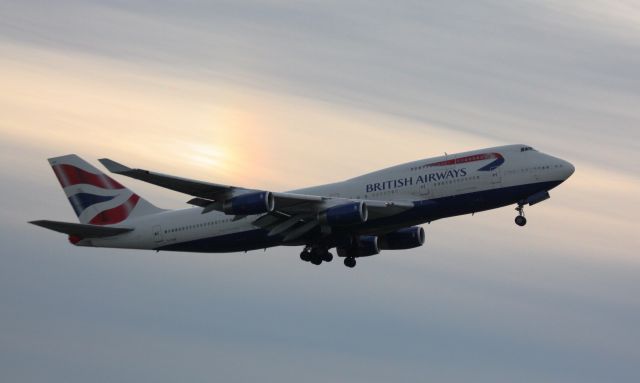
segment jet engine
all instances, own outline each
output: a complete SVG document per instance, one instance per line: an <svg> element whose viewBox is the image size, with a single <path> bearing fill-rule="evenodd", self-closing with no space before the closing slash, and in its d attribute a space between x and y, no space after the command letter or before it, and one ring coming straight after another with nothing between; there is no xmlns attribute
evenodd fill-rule
<svg viewBox="0 0 640 383"><path fill-rule="evenodd" d="M243 194L227 200L223 203L223 211L225 214L238 215L250 215L266 213L273 211L275 207L274 195L270 192L266 191L264 192L259 192Z"/></svg>
<svg viewBox="0 0 640 383"><path fill-rule="evenodd" d="M341 205L330 208L319 214L319 220L321 224L325 224L329 226L347 226L366 222L368 217L368 211L365 202L355 202Z"/></svg>
<svg viewBox="0 0 640 383"><path fill-rule="evenodd" d="M403 228L393 232L386 234L380 236L380 249L387 250L399 250L415 248L423 245L425 241L425 235L423 227L409 227L407 228Z"/></svg>

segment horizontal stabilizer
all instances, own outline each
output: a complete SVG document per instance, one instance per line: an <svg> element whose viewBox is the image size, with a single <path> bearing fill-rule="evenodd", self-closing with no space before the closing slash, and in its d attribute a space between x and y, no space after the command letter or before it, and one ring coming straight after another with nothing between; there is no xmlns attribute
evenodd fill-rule
<svg viewBox="0 0 640 383"><path fill-rule="evenodd" d="M64 222L45 220L30 221L29 223L55 231L66 234L83 238L96 238L107 237L125 233L133 230L133 228L119 227L110 227L86 224L83 224Z"/></svg>

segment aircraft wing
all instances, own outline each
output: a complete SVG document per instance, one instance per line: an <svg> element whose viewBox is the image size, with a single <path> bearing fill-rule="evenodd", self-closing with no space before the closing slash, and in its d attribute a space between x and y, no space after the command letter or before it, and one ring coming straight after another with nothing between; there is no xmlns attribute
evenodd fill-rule
<svg viewBox="0 0 640 383"><path fill-rule="evenodd" d="M194 196L210 200L223 200L231 197L238 192L247 191L246 189L225 185L199 181L153 172L141 169L133 169L109 159L104 158L99 160L110 172L123 175L159 186L172 190Z"/></svg>
<svg viewBox="0 0 640 383"><path fill-rule="evenodd" d="M30 221L29 223L55 231L66 234L76 236L83 238L96 238L107 237L125 233L133 230L133 228L119 227L112 227L84 224L64 222L45 220Z"/></svg>
<svg viewBox="0 0 640 383"><path fill-rule="evenodd" d="M356 202L365 202L371 219L394 215L413 207L413 203L409 201L403 202L394 201L364 200L280 192L272 192L275 207L273 212L266 216L260 218L255 222L258 226L273 228L277 233L288 232L297 230L304 232L309 231L319 224L317 218L318 213L335 206ZM109 159L98 160L111 172L123 175L195 197L187 202L193 205L203 207L203 214L214 210L223 212L223 204L225 200L249 193L264 192L265 191L188 179L140 169L133 169ZM301 228L300 222L305 227Z"/></svg>
<svg viewBox="0 0 640 383"><path fill-rule="evenodd" d="M141 169L133 169L109 159L104 158L99 160L108 170L114 173L126 176L189 195L196 197L187 203L203 207L212 207L207 211L216 210L221 210L221 206L210 206L215 202L221 202L227 199L243 194L254 192L259 192L262 190L250 189L244 188L189 179L150 171ZM287 193L273 193L278 210L283 210L288 211L294 214L301 209L308 212L308 205L318 204L328 199L325 197ZM307 205L306 208L300 205Z"/></svg>

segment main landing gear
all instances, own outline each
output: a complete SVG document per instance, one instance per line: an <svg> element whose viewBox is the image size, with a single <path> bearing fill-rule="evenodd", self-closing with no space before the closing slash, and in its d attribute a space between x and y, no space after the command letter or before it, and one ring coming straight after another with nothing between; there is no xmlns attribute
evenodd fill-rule
<svg viewBox="0 0 640 383"><path fill-rule="evenodd" d="M300 254L301 261L309 262L315 265L319 265L323 262L330 262L333 260L333 256L327 249L320 247L311 247L307 246Z"/></svg>
<svg viewBox="0 0 640 383"><path fill-rule="evenodd" d="M300 259L305 262L309 262L315 265L319 265L323 262L331 262L333 259L333 254L326 249L322 247L316 247L306 246L300 254ZM344 260L344 265L349 268L354 268L356 265L356 257L346 257Z"/></svg>
<svg viewBox="0 0 640 383"><path fill-rule="evenodd" d="M519 203L515 210L519 212L518 213L519 215L515 217L515 222L518 226L522 226L521 227L526 225L527 221L524 215L524 206L520 204Z"/></svg>

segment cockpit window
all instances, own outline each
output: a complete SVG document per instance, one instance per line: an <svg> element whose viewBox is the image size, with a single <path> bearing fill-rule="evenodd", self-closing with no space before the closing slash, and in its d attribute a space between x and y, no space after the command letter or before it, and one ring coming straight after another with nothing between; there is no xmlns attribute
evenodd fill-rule
<svg viewBox="0 0 640 383"><path fill-rule="evenodd" d="M520 148L521 152L529 151L533 151L536 150L531 147L525 146Z"/></svg>

